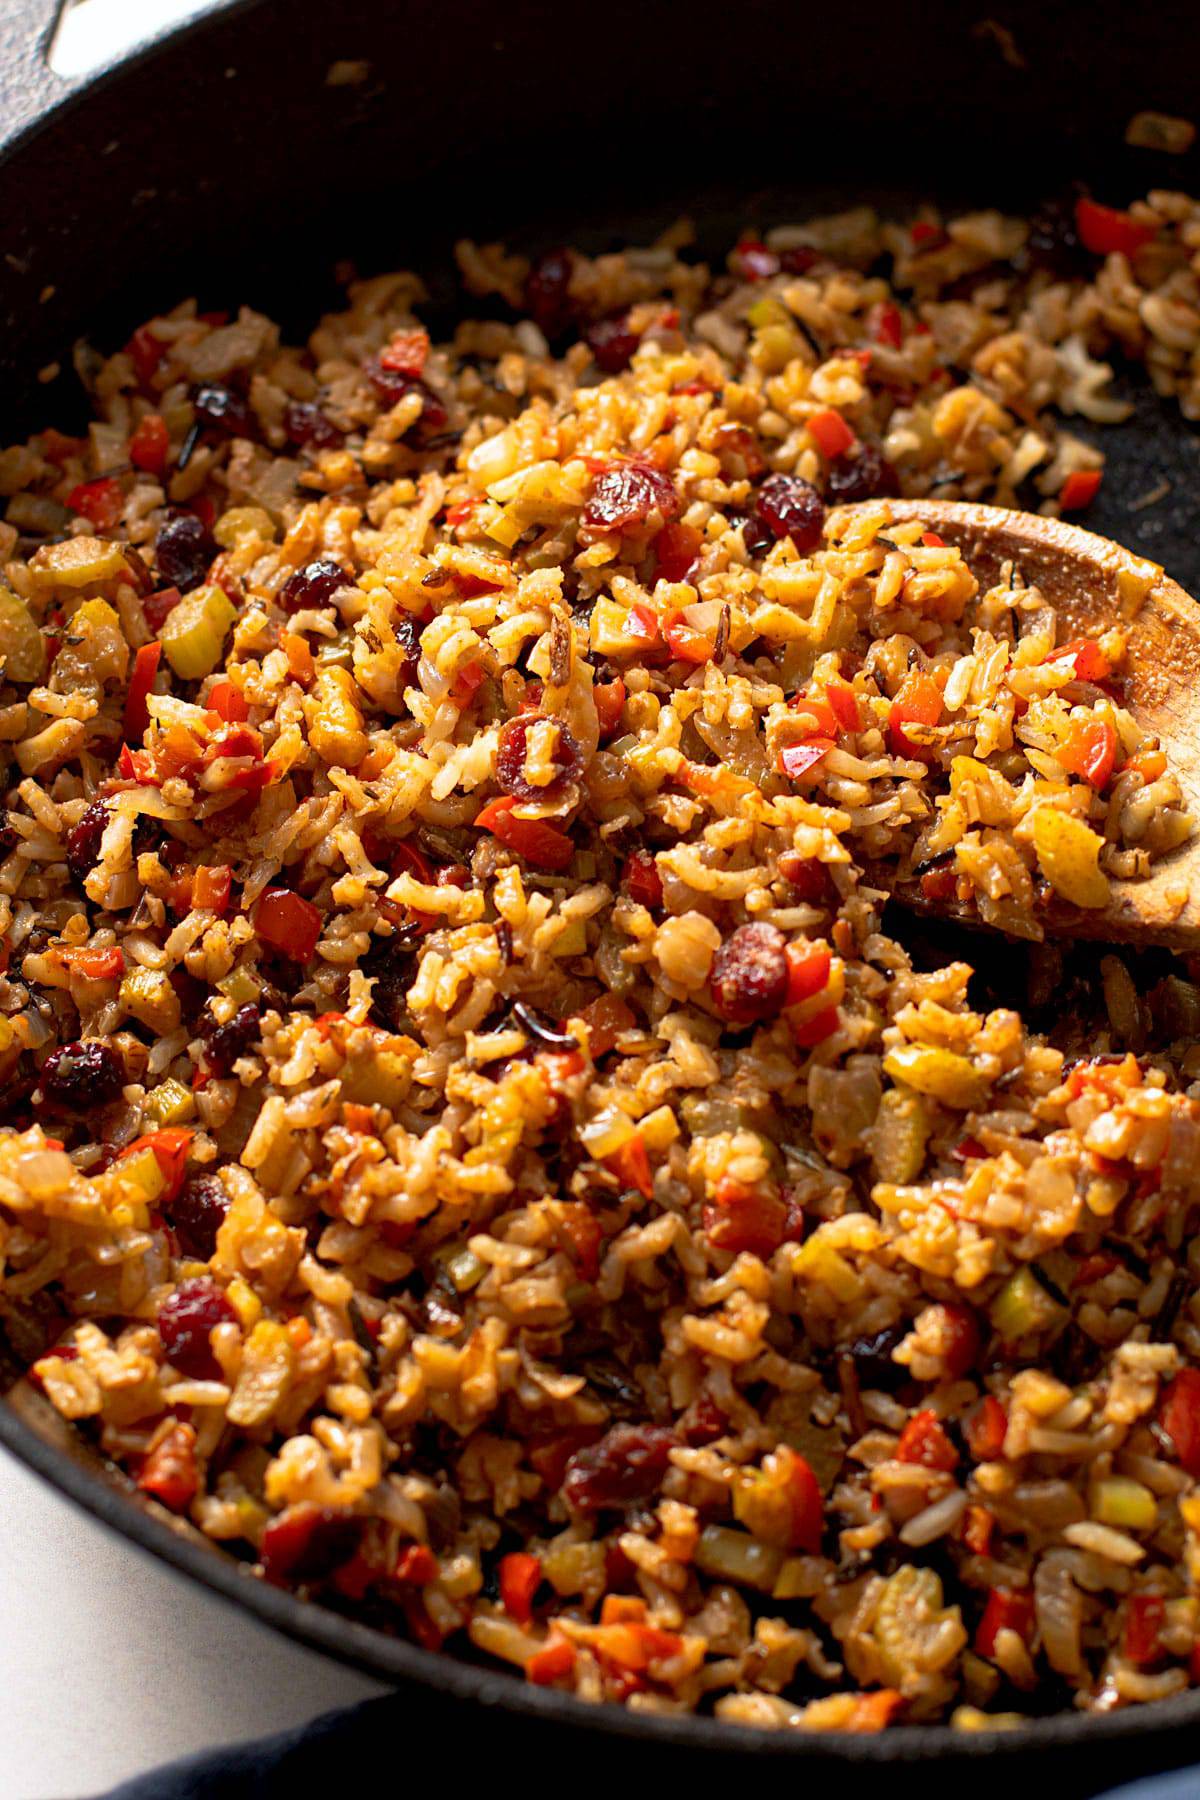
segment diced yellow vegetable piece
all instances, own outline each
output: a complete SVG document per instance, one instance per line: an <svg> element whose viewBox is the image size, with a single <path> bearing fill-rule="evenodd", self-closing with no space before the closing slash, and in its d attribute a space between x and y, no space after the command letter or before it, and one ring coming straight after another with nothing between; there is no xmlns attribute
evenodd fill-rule
<svg viewBox="0 0 1200 1800"><path fill-rule="evenodd" d="M561 957L584 955L587 949L586 926L583 919L570 919L563 930L555 940L552 947L554 955Z"/></svg>
<svg viewBox="0 0 1200 1800"><path fill-rule="evenodd" d="M235 1276L225 1290L226 1297L234 1308L245 1331L249 1331L258 1321L262 1314L262 1303L246 1281L240 1276Z"/></svg>
<svg viewBox="0 0 1200 1800"><path fill-rule="evenodd" d="M630 630L630 617L629 612L607 596L601 595L597 600L590 615L589 630L591 648L602 655L628 653L645 640L633 636Z"/></svg>
<svg viewBox="0 0 1200 1800"><path fill-rule="evenodd" d="M796 1556L786 1559L774 1584L772 1592L773 1598L781 1600L812 1597L819 1589L821 1564L816 1564L817 1574L814 1580L814 1559Z"/></svg>
<svg viewBox="0 0 1200 1800"><path fill-rule="evenodd" d="M33 683L41 680L45 672L47 659L45 641L37 624L25 604L6 588L0 588L0 653L4 659L6 678L21 683Z"/></svg>
<svg viewBox="0 0 1200 1800"><path fill-rule="evenodd" d="M761 297L752 304L747 313L747 320L754 329L760 331L769 326L791 326L791 316L781 300L775 296L769 294Z"/></svg>
<svg viewBox="0 0 1200 1800"><path fill-rule="evenodd" d="M477 1286L487 1272L487 1265L468 1247L460 1246L443 1259L446 1272L459 1293L465 1293Z"/></svg>
<svg viewBox="0 0 1200 1800"><path fill-rule="evenodd" d="M236 608L221 588L215 585L203 585L181 599L164 621L160 635L165 653L175 673L184 679L197 680L212 672L220 660L226 635L236 616Z"/></svg>
<svg viewBox="0 0 1200 1800"><path fill-rule="evenodd" d="M61 543L42 546L30 560L29 569L34 582L40 586L82 587L94 583L129 576L129 571L120 544L89 536L68 538Z"/></svg>
<svg viewBox="0 0 1200 1800"><path fill-rule="evenodd" d="M1043 804L1034 813L1032 830L1035 850L1041 870L1056 892L1073 904L1090 909L1104 908L1110 899L1110 884L1098 861L1103 842L1099 835L1076 816Z"/></svg>
<svg viewBox="0 0 1200 1800"><path fill-rule="evenodd" d="M122 979L118 997L121 1005L141 1023L164 1034L178 1029L181 1017L180 1001L165 971L139 967L132 968Z"/></svg>
<svg viewBox="0 0 1200 1800"><path fill-rule="evenodd" d="M222 548L231 549L243 538L258 537L269 543L274 542L276 533L274 523L268 513L260 507L249 506L229 509L218 518L213 527L213 537Z"/></svg>
<svg viewBox="0 0 1200 1800"><path fill-rule="evenodd" d="M900 1185L912 1182L922 1168L930 1127L928 1111L920 1094L910 1089L890 1088L883 1094L878 1113L869 1134L871 1151L878 1179L884 1182Z"/></svg>
<svg viewBox="0 0 1200 1800"><path fill-rule="evenodd" d="M239 966L218 981L217 986L222 994L239 1006L256 999L259 991L259 984L253 975L245 968Z"/></svg>
<svg viewBox="0 0 1200 1800"><path fill-rule="evenodd" d="M393 1106L404 1099L411 1082L411 1060L394 1051L382 1049L369 1056L347 1064L341 1074L343 1099L365 1105L379 1104Z"/></svg>
<svg viewBox="0 0 1200 1800"><path fill-rule="evenodd" d="M677 1120L671 1106L665 1105L654 1110L639 1121L637 1128L648 1151L663 1152L678 1139L680 1132Z"/></svg>
<svg viewBox="0 0 1200 1800"><path fill-rule="evenodd" d="M884 1059L884 1070L892 1079L959 1110L967 1110L982 1104L988 1092L988 1082L965 1057L940 1047L909 1044L891 1050Z"/></svg>
<svg viewBox="0 0 1200 1800"><path fill-rule="evenodd" d="M1157 1502L1151 1490L1135 1480L1118 1475L1099 1479L1093 1486L1090 1495L1090 1508L1093 1519L1104 1524L1128 1530L1141 1531L1152 1529L1157 1521Z"/></svg>
<svg viewBox="0 0 1200 1800"><path fill-rule="evenodd" d="M147 1202L152 1202L158 1198L165 1186L165 1178L154 1150L148 1147L120 1159L118 1170L121 1178L136 1185Z"/></svg>
<svg viewBox="0 0 1200 1800"><path fill-rule="evenodd" d="M860 1299L864 1286L857 1273L833 1245L822 1239L819 1227L817 1232L793 1254L793 1270L797 1276L829 1290L834 1299L843 1304L850 1304Z"/></svg>
<svg viewBox="0 0 1200 1800"><path fill-rule="evenodd" d="M580 1136L590 1156L598 1160L612 1156L631 1140L635 1131L634 1125L625 1113L606 1108L581 1129Z"/></svg>

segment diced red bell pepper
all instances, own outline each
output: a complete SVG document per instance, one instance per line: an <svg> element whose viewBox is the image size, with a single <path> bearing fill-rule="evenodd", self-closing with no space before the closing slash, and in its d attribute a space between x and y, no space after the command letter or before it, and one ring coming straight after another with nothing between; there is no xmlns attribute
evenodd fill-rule
<svg viewBox="0 0 1200 1800"><path fill-rule="evenodd" d="M475 822L476 828L489 830L507 847L536 867L556 872L566 869L573 858L575 847L570 837L544 821L518 819L512 815L517 802L512 796L502 796L486 805L477 816Z"/></svg>
<svg viewBox="0 0 1200 1800"><path fill-rule="evenodd" d="M924 547L945 547L945 540L936 532L927 530L923 532L921 541Z"/></svg>
<svg viewBox="0 0 1200 1800"><path fill-rule="evenodd" d="M146 1457L137 1479L138 1489L151 1495L177 1514L185 1510L198 1491L199 1479L195 1452L197 1436L194 1426L187 1423L175 1423L163 1436Z"/></svg>
<svg viewBox="0 0 1200 1800"><path fill-rule="evenodd" d="M931 749L914 741L905 729L908 724L936 725L941 718L944 705L942 691L933 677L918 670L913 670L906 676L892 701L889 713L889 741L893 754L919 760L932 760L933 753Z"/></svg>
<svg viewBox="0 0 1200 1800"><path fill-rule="evenodd" d="M946 1343L943 1359L948 1377L952 1380L961 1379L973 1365L981 1347L979 1326L975 1314L964 1305L943 1304L939 1309L942 1319L942 1330Z"/></svg>
<svg viewBox="0 0 1200 1800"><path fill-rule="evenodd" d="M396 1581L423 1587L436 1579L440 1567L434 1554L424 1545L409 1544L400 1554L394 1572Z"/></svg>
<svg viewBox="0 0 1200 1800"><path fill-rule="evenodd" d="M704 541L701 532L695 528L676 521L669 521L654 539L654 549L657 560L657 577L670 582L681 582L686 580Z"/></svg>
<svg viewBox="0 0 1200 1800"><path fill-rule="evenodd" d="M646 603L638 601L629 608L629 632L632 636L643 639L648 645L659 642L661 637L659 617Z"/></svg>
<svg viewBox="0 0 1200 1800"><path fill-rule="evenodd" d="M125 779L134 780L141 784L161 786L161 779L156 775L153 757L146 751L132 751L128 745L122 745L118 758L118 771Z"/></svg>
<svg viewBox="0 0 1200 1800"><path fill-rule="evenodd" d="M845 731L858 731L860 723L860 717L858 699L852 686L841 677L834 675L825 681L825 696L840 728Z"/></svg>
<svg viewBox="0 0 1200 1800"><path fill-rule="evenodd" d="M975 1461L995 1461L1002 1455L1008 1424L1006 1410L1000 1401L988 1393L967 1415L963 1427L967 1445Z"/></svg>
<svg viewBox="0 0 1200 1800"><path fill-rule="evenodd" d="M232 871L228 865L200 865L195 871L192 885L191 906L197 909L211 911L221 916L227 911L231 895Z"/></svg>
<svg viewBox="0 0 1200 1800"><path fill-rule="evenodd" d="M834 740L842 727L840 718L827 694L820 689L797 693L789 702L789 708L811 720L810 737Z"/></svg>
<svg viewBox="0 0 1200 1800"><path fill-rule="evenodd" d="M288 888L272 887L264 892L259 902L255 918L255 929L263 941L298 962L307 962L313 954L323 926L322 914L311 902Z"/></svg>
<svg viewBox="0 0 1200 1800"><path fill-rule="evenodd" d="M934 1412L928 1408L914 1415L905 1425L901 1433L896 1452L896 1460L920 1465L933 1470L948 1472L958 1464L958 1454Z"/></svg>
<svg viewBox="0 0 1200 1800"><path fill-rule="evenodd" d="M791 1026L793 1040L798 1048L807 1049L814 1048L835 1032L839 1026L839 1008L829 1007L809 1018L800 1024Z"/></svg>
<svg viewBox="0 0 1200 1800"><path fill-rule="evenodd" d="M773 1487L781 1487L786 1506L786 1525L783 1534L785 1548L813 1555L820 1554L824 1525L824 1501L819 1484L811 1467L803 1455L782 1444L776 1451L763 1459L762 1478Z"/></svg>
<svg viewBox="0 0 1200 1800"><path fill-rule="evenodd" d="M523 1552L514 1552L503 1556L498 1567L499 1586L501 1602L508 1615L519 1625L527 1625L532 1618L534 1597L542 1579L541 1560L535 1555Z"/></svg>
<svg viewBox="0 0 1200 1800"><path fill-rule="evenodd" d="M805 857L795 851L785 851L778 857L778 872L795 889L800 900L814 905L829 899L829 878L826 867L819 859Z"/></svg>
<svg viewBox="0 0 1200 1800"><path fill-rule="evenodd" d="M788 966L788 985L784 1006L796 1006L820 993L828 985L832 960L829 945L823 941L797 941L788 943L785 953Z"/></svg>
<svg viewBox="0 0 1200 1800"><path fill-rule="evenodd" d="M50 426L40 434L41 453L43 457L61 467L72 457L81 457L86 454L88 447L88 440L69 436Z"/></svg>
<svg viewBox="0 0 1200 1800"><path fill-rule="evenodd" d="M587 1205L581 1202L570 1202L562 1205L559 1235L565 1250L575 1264L580 1278L587 1282L595 1281L599 1273L603 1234L598 1221Z"/></svg>
<svg viewBox="0 0 1200 1800"><path fill-rule="evenodd" d="M688 625L681 610L667 613L663 620L663 634L667 644L674 656L680 660L699 666L711 660L714 652L714 643L702 633Z"/></svg>
<svg viewBox="0 0 1200 1800"><path fill-rule="evenodd" d="M640 1133L635 1133L621 1148L604 1160L626 1187L636 1189L648 1199L653 1195L653 1175L644 1141Z"/></svg>
<svg viewBox="0 0 1200 1800"><path fill-rule="evenodd" d="M989 1552L996 1523L994 1515L985 1507L973 1504L966 1508L962 1531L963 1541L972 1554L985 1557Z"/></svg>
<svg viewBox="0 0 1200 1800"><path fill-rule="evenodd" d="M148 326L142 325L135 331L125 347L132 361L136 378L140 386L147 387L166 352L167 345L151 332Z"/></svg>
<svg viewBox="0 0 1200 1800"><path fill-rule="evenodd" d="M779 256L765 244L758 240L744 239L737 244L734 254L738 272L744 281L753 282L769 279L780 271L781 264Z"/></svg>
<svg viewBox="0 0 1200 1800"><path fill-rule="evenodd" d="M463 708L469 705L476 691L484 679L485 671L483 663L475 662L466 664L458 670L455 680L449 691L449 697L458 707Z"/></svg>
<svg viewBox="0 0 1200 1800"><path fill-rule="evenodd" d="M921 875L919 884L922 895L932 901L945 901L953 899L956 895L958 878L956 868L952 862L943 866L929 870Z"/></svg>
<svg viewBox="0 0 1200 1800"><path fill-rule="evenodd" d="M854 1697L855 1703L844 1728L855 1733L869 1733L881 1731L889 1726L904 1704L904 1698L899 1690L885 1688L859 1694Z"/></svg>
<svg viewBox="0 0 1200 1800"><path fill-rule="evenodd" d="M431 345L428 335L423 329L395 331L389 343L380 355L379 361L382 368L415 377L420 377Z"/></svg>
<svg viewBox="0 0 1200 1800"><path fill-rule="evenodd" d="M806 422L807 428L825 459L834 459L844 454L853 447L856 441L854 432L839 413L831 409L825 409L812 416Z"/></svg>
<svg viewBox="0 0 1200 1800"><path fill-rule="evenodd" d="M787 746L780 752L780 763L782 771L790 780L797 781L809 774L835 746L832 739L814 737L797 744Z"/></svg>
<svg viewBox="0 0 1200 1800"><path fill-rule="evenodd" d="M1030 1591L997 1587L991 1589L974 1641L975 1652L985 1658L994 1657L997 1637L1001 1630L1012 1630L1027 1643L1032 1633L1035 1617L1034 1597Z"/></svg>
<svg viewBox="0 0 1200 1800"><path fill-rule="evenodd" d="M1115 729L1108 719L1097 719L1073 723L1067 737L1057 750L1057 759L1070 773L1080 776L1097 791L1103 790L1114 772L1119 740Z"/></svg>
<svg viewBox="0 0 1200 1800"><path fill-rule="evenodd" d="M116 979L124 973L126 966L124 953L119 947L71 949L64 953L72 971L85 979L98 981Z"/></svg>
<svg viewBox="0 0 1200 1800"><path fill-rule="evenodd" d="M727 1176L718 1183L714 1202L706 1203L703 1209L703 1222L705 1233L713 1247L736 1255L745 1251L766 1261L784 1241L787 1228L787 1209L783 1202L772 1195L747 1186Z"/></svg>
<svg viewBox="0 0 1200 1800"><path fill-rule="evenodd" d="M1156 236L1156 226L1137 221L1128 213L1102 205L1083 195L1076 201L1075 214L1078 235L1085 248L1097 255L1120 253L1131 258Z"/></svg>
<svg viewBox="0 0 1200 1800"><path fill-rule="evenodd" d="M652 910L661 906L663 902L663 886L654 856L646 852L634 851L627 858L624 868L624 880L630 896L635 902Z"/></svg>
<svg viewBox="0 0 1200 1800"><path fill-rule="evenodd" d="M546 1644L531 1655L524 1665L526 1679L538 1686L549 1686L569 1675L573 1670L576 1658L575 1648L564 1636L552 1636Z"/></svg>
<svg viewBox="0 0 1200 1800"><path fill-rule="evenodd" d="M942 228L928 221L918 220L913 223L910 229L910 238L913 246L924 246L932 244L936 240L944 240L945 234Z"/></svg>
<svg viewBox="0 0 1200 1800"><path fill-rule="evenodd" d="M636 1027L636 1019L632 1009L615 994L605 993L573 1015L587 1026L590 1054L595 1061L613 1048L619 1035Z"/></svg>
<svg viewBox="0 0 1200 1800"><path fill-rule="evenodd" d="M120 519L125 499L117 477L102 477L76 486L68 496L66 504L72 512L87 519L99 531L111 530Z"/></svg>
<svg viewBox="0 0 1200 1800"><path fill-rule="evenodd" d="M129 456L133 466L160 477L165 471L169 447L169 435L164 420L157 413L148 413L140 420L130 439L129 446Z"/></svg>
<svg viewBox="0 0 1200 1800"><path fill-rule="evenodd" d="M1094 498L1101 484L1102 470L1075 471L1068 475L1058 496L1060 507L1063 513L1084 510Z"/></svg>
<svg viewBox="0 0 1200 1800"><path fill-rule="evenodd" d="M611 736L618 726L627 697L625 683L619 676L609 682L596 684L593 688L593 698L596 708L600 734L603 739Z"/></svg>
<svg viewBox="0 0 1200 1800"><path fill-rule="evenodd" d="M405 838L394 844L391 871L393 877L408 872L423 885L432 886L437 885L437 871L412 838Z"/></svg>
<svg viewBox="0 0 1200 1800"><path fill-rule="evenodd" d="M222 680L214 684L207 697L205 704L208 709L217 713L219 717L227 723L241 723L247 721L249 714L249 706L242 691L230 680Z"/></svg>
<svg viewBox="0 0 1200 1800"><path fill-rule="evenodd" d="M137 649L124 709L124 733L126 740L141 740L149 723L147 698L152 690L162 654L162 643L156 640Z"/></svg>
<svg viewBox="0 0 1200 1800"><path fill-rule="evenodd" d="M1110 678L1113 672L1112 665L1096 639L1080 638L1069 642L1055 650L1047 660L1056 664L1070 660L1075 679L1098 685Z"/></svg>
<svg viewBox="0 0 1200 1800"><path fill-rule="evenodd" d="M871 333L875 341L899 349L903 340L903 321L898 307L894 303L886 302L873 309L871 317Z"/></svg>
<svg viewBox="0 0 1200 1800"><path fill-rule="evenodd" d="M1200 1479L1200 1370L1185 1367L1173 1377L1164 1391L1159 1411L1159 1423L1172 1444L1181 1467L1194 1479Z"/></svg>
<svg viewBox="0 0 1200 1800"><path fill-rule="evenodd" d="M1145 1593L1131 1595L1127 1603L1123 1645L1126 1657L1137 1666L1144 1667L1154 1663L1162 1654L1160 1635L1165 1619L1165 1601L1161 1595Z"/></svg>

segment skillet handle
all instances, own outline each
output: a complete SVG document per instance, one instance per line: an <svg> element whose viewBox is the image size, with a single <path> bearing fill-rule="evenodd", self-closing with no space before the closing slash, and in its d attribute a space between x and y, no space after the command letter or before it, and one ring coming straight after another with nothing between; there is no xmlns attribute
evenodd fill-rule
<svg viewBox="0 0 1200 1800"><path fill-rule="evenodd" d="M50 67L49 54L65 0L0 0L0 140L12 142L52 104L71 90L81 78L60 76Z"/></svg>

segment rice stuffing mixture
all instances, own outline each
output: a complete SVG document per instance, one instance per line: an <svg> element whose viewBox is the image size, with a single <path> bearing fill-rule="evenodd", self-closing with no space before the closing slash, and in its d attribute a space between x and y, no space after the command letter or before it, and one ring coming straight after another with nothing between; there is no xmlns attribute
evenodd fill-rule
<svg viewBox="0 0 1200 1800"><path fill-rule="evenodd" d="M990 213L889 224L862 210L743 240L716 272L689 251L686 231L616 256L459 246L469 304L451 342L430 344L415 276L360 280L300 351L255 311L154 317L112 358L79 353L96 416L86 440L49 430L1 454L0 737L8 763L0 884L0 1299L12 1330L43 1332L29 1377L147 1496L281 1583L378 1626L594 1699L799 1730L865 1731L941 1719L975 1730L1064 1706L1104 1710L1174 1694L1200 1677L1199 989L1184 966L1102 955L1085 982L1041 931L1044 900L1095 910L1192 830L1165 755L1122 705L1123 628L1071 641L1018 567L985 592L957 550L888 511L898 493L1079 510L1096 491L1103 461L1063 420L1119 421L1106 356L1137 360L1190 417L1200 417L1200 204L1160 192L1122 214L1085 199L1022 222ZM882 908L898 872L1002 928L1000 993L981 971L996 944L942 935L931 957Z"/></svg>

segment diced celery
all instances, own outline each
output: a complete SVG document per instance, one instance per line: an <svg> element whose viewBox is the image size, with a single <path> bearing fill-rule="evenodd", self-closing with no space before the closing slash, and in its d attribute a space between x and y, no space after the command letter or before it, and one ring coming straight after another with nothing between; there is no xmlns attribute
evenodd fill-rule
<svg viewBox="0 0 1200 1800"><path fill-rule="evenodd" d="M31 558L29 566L31 578L40 586L83 587L95 582L110 580L130 574L120 545L108 540L80 535L52 545L43 545Z"/></svg>
<svg viewBox="0 0 1200 1800"><path fill-rule="evenodd" d="M166 655L175 673L184 679L198 680L212 672L221 658L225 637L236 616L236 607L219 586L205 585L198 588L178 602L164 621L160 635Z"/></svg>
<svg viewBox="0 0 1200 1800"><path fill-rule="evenodd" d="M790 326L791 316L779 297L769 294L761 297L752 304L747 313L748 322L754 329L759 331L772 326Z"/></svg>
<svg viewBox="0 0 1200 1800"><path fill-rule="evenodd" d="M190 1090L174 1078L169 1078L152 1089L145 1102L144 1110L149 1119L159 1128L181 1124L193 1116L195 1109L194 1097Z"/></svg>
<svg viewBox="0 0 1200 1800"><path fill-rule="evenodd" d="M154 1202L164 1190L165 1180L159 1161L153 1149L148 1147L121 1159L119 1166L119 1172L122 1178L136 1185L147 1202Z"/></svg>
<svg viewBox="0 0 1200 1800"><path fill-rule="evenodd" d="M581 919L571 919L556 939L553 946L554 954L561 957L582 955L586 953L587 943L585 922Z"/></svg>
<svg viewBox="0 0 1200 1800"><path fill-rule="evenodd" d="M259 991L259 982L248 969L238 966L216 983L219 991L238 1006L257 999Z"/></svg>
<svg viewBox="0 0 1200 1800"><path fill-rule="evenodd" d="M61 532L71 523L72 514L69 509L47 496L20 493L11 497L6 510L6 521L19 531L37 535L47 535Z"/></svg>
<svg viewBox="0 0 1200 1800"><path fill-rule="evenodd" d="M665 1151L680 1136L680 1129L672 1108L668 1105L663 1105L645 1116L640 1120L637 1128L648 1151L659 1152Z"/></svg>
<svg viewBox="0 0 1200 1800"><path fill-rule="evenodd" d="M1029 1266L1024 1266L1013 1274L996 1295L990 1307L991 1322L1003 1341L1014 1343L1030 1335L1049 1328L1061 1319L1064 1309L1045 1288Z"/></svg>
<svg viewBox="0 0 1200 1800"><path fill-rule="evenodd" d="M7 588L0 588L0 653L4 659L6 678L21 683L32 683L43 679L46 667L46 646L41 631L25 604Z"/></svg>
<svg viewBox="0 0 1200 1800"><path fill-rule="evenodd" d="M122 980L118 996L121 1006L141 1023L164 1034L178 1029L181 1016L180 1002L167 973L138 966L130 970Z"/></svg>
<svg viewBox="0 0 1200 1800"><path fill-rule="evenodd" d="M890 1051L884 1059L883 1071L893 1079L956 1109L965 1110L981 1105L987 1094L988 1083L966 1057L937 1046L907 1044Z"/></svg>
<svg viewBox="0 0 1200 1800"><path fill-rule="evenodd" d="M746 1532L723 1526L709 1525L702 1530L695 1552L695 1563L703 1572L719 1579L742 1583L771 1593L784 1563L783 1549L759 1541Z"/></svg>
<svg viewBox="0 0 1200 1800"><path fill-rule="evenodd" d="M461 1246L442 1258L446 1272L458 1292L465 1293L477 1286L487 1272L487 1266L469 1247Z"/></svg>
<svg viewBox="0 0 1200 1800"><path fill-rule="evenodd" d="M782 1600L811 1597L818 1589L813 1576L813 1559L796 1556L786 1559L776 1579L772 1592L772 1598Z"/></svg>

